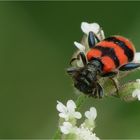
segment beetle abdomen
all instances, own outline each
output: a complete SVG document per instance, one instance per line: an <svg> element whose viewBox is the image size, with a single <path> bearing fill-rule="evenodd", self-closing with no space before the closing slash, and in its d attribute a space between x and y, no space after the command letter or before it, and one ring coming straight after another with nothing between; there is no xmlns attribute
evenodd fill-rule
<svg viewBox="0 0 140 140"><path fill-rule="evenodd" d="M103 65L103 72L109 72L114 70L127 63L132 61L134 57L135 50L134 46L131 41L121 36L114 36L107 38L100 42L95 45L95 47L88 51L87 56L88 61L92 60L94 58L98 58Z"/></svg>

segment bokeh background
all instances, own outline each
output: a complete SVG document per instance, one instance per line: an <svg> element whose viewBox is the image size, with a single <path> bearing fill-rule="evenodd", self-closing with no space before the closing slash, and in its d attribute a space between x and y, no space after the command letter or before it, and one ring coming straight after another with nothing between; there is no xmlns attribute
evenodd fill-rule
<svg viewBox="0 0 140 140"><path fill-rule="evenodd" d="M105 32L106 37L107 36L118 34L125 36L133 41L138 51L140 51L140 2L0 2L0 138L51 138L57 128L58 118L58 114L56 110L56 101L58 100L65 103L69 99L76 99L77 97L74 92L71 79L67 75L65 71L67 67L72 54L75 50L73 43L74 40L80 41L82 34L80 27L81 21L97 22L101 25ZM140 138L140 102L127 103L119 99L111 98L106 98L99 100L93 99L91 98L86 102L81 111L83 112L91 106L95 106L98 111L98 116L96 122L97 126L95 130L98 136L105 139L114 138ZM128 77L129 79L138 78L140 74L136 73L133 77Z"/></svg>

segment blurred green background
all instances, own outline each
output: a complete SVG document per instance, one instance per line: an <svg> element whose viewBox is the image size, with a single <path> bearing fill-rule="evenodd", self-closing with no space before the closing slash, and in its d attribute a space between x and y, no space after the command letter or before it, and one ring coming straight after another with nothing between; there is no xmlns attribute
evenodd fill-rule
<svg viewBox="0 0 140 140"><path fill-rule="evenodd" d="M58 100L65 103L69 99L76 99L77 97L74 92L71 79L67 75L65 72L72 54L75 50L72 42L76 40L78 41L82 38L82 33L80 29L80 24L82 21L93 22L98 22L103 27L106 36L117 34L119 34L127 37L133 41L138 51L140 51L140 2L0 2L0 113L0 138L51 138L57 128L58 116L56 109L56 101ZM100 138L140 138L140 102L125 103L119 99L110 98L106 98L99 100L90 98L81 111L83 112L91 106L95 106L98 112L98 116L96 122L97 126L95 131ZM138 73L131 78L138 78L140 74Z"/></svg>

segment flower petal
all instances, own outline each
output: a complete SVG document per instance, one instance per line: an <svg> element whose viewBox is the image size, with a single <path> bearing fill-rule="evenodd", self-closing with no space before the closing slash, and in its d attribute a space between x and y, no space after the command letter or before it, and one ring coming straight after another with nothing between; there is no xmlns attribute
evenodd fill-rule
<svg viewBox="0 0 140 140"><path fill-rule="evenodd" d="M80 112L75 112L75 115L74 113L75 118L80 119L82 116Z"/></svg>
<svg viewBox="0 0 140 140"><path fill-rule="evenodd" d="M84 33L87 34L91 31L95 33L96 34L99 32L100 28L99 24L95 23L91 23L83 22L81 24L81 28Z"/></svg>
<svg viewBox="0 0 140 140"><path fill-rule="evenodd" d="M90 111L86 111L85 114L86 118L90 119L91 117Z"/></svg>
<svg viewBox="0 0 140 140"><path fill-rule="evenodd" d="M97 116L97 112L95 107L91 107L90 110L91 113L93 118L95 119Z"/></svg>
<svg viewBox="0 0 140 140"><path fill-rule="evenodd" d="M102 29L98 35L97 33L97 37L101 40L104 40L105 38L104 31Z"/></svg>
<svg viewBox="0 0 140 140"><path fill-rule="evenodd" d="M65 134L69 134L72 128L72 124L68 122L64 122L62 127L61 125L60 128L61 132Z"/></svg>
<svg viewBox="0 0 140 140"><path fill-rule="evenodd" d="M67 109L65 105L58 101L56 102L58 103L56 107L59 112L66 112Z"/></svg>
<svg viewBox="0 0 140 140"><path fill-rule="evenodd" d="M97 118L97 113L96 108L92 107L91 106L90 111L86 111L85 114L85 115L88 119L95 120L96 116Z"/></svg>
<svg viewBox="0 0 140 140"><path fill-rule="evenodd" d="M85 51L85 46L80 43L79 43L75 41L74 40L74 45L81 51Z"/></svg>
<svg viewBox="0 0 140 140"><path fill-rule="evenodd" d="M134 58L134 60L133 61L137 63L140 63L140 52L136 52Z"/></svg>
<svg viewBox="0 0 140 140"><path fill-rule="evenodd" d="M136 79L136 82L140 83L140 79Z"/></svg>
<svg viewBox="0 0 140 140"><path fill-rule="evenodd" d="M68 114L64 113L59 113L59 117L64 118L66 120L68 120Z"/></svg>
<svg viewBox="0 0 140 140"><path fill-rule="evenodd" d="M74 112L76 107L76 105L74 101L72 100L68 100L67 104L67 108L69 112Z"/></svg>
<svg viewBox="0 0 140 140"><path fill-rule="evenodd" d="M84 33L87 34L89 33L89 24L86 22L82 22L81 24L81 28Z"/></svg>
<svg viewBox="0 0 140 140"><path fill-rule="evenodd" d="M137 95L139 96L137 96L139 101L140 101L140 94Z"/></svg>
<svg viewBox="0 0 140 140"><path fill-rule="evenodd" d="M139 101L140 99L140 89L135 89L132 94L132 97L135 97L133 98L137 97Z"/></svg>
<svg viewBox="0 0 140 140"><path fill-rule="evenodd" d="M100 139L95 136L97 135L88 129L88 128L81 127L77 129L76 134L78 138L78 140L98 140Z"/></svg>

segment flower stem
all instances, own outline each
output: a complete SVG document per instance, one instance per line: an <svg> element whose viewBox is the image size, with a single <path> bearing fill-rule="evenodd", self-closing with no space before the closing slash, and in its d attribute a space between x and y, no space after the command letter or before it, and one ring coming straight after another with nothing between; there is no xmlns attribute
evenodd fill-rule
<svg viewBox="0 0 140 140"><path fill-rule="evenodd" d="M88 97L89 96L84 95L86 94L82 94L77 98L76 103L77 109L78 111L85 102Z"/></svg>
<svg viewBox="0 0 140 140"><path fill-rule="evenodd" d="M53 140L57 139L61 139L61 133L59 128L58 128L55 133L52 139Z"/></svg>

